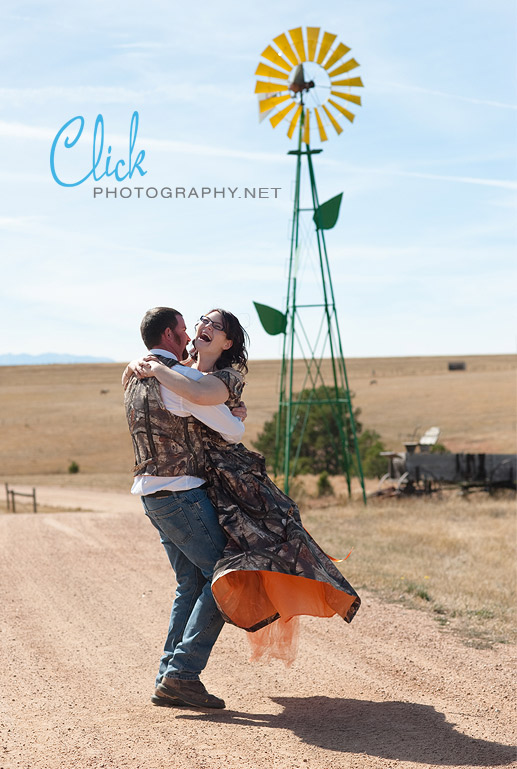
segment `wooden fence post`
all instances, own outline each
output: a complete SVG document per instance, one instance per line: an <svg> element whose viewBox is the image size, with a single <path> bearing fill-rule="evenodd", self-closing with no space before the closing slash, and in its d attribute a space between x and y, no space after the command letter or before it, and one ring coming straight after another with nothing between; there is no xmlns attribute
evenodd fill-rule
<svg viewBox="0 0 517 769"><path fill-rule="evenodd" d="M16 512L15 495L32 498L33 513L37 512L36 490L34 486L32 489L32 493L18 492L13 489L9 489L8 483L5 483L6 496L7 500L7 510L9 511Z"/></svg>

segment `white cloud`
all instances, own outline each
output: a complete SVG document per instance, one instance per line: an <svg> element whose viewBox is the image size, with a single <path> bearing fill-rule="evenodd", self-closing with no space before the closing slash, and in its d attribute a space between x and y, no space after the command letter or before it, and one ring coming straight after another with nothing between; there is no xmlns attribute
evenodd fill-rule
<svg viewBox="0 0 517 769"><path fill-rule="evenodd" d="M115 44L114 47L116 49L141 49L160 50L166 47L164 43L147 41L142 41L138 42L124 43Z"/></svg>
<svg viewBox="0 0 517 769"><path fill-rule="evenodd" d="M453 100L456 102L461 101L479 105L512 110L517 110L517 104L505 103L497 101L448 93L442 91L426 88L421 86L398 82L392 82L376 80L369 80L368 85L384 92L390 92L394 89L421 93Z"/></svg>
<svg viewBox="0 0 517 769"><path fill-rule="evenodd" d="M157 85L139 89L117 86L89 86L85 85L69 86L45 86L29 88L0 88L0 98L4 105L17 106L32 106L36 103L48 106L50 101L59 105L63 104L98 105L116 105L123 104L141 107L143 105L168 103L173 106L182 103L199 104L200 101L207 100L217 101L220 105L250 102L252 98L248 92L235 89L226 84L211 84L184 81Z"/></svg>
<svg viewBox="0 0 517 769"><path fill-rule="evenodd" d="M15 122L0 121L0 136L6 138L21 139L43 141L52 141L55 135L56 131L52 129L40 126Z"/></svg>
<svg viewBox="0 0 517 769"><path fill-rule="evenodd" d="M0 230L15 230L13 231L32 229L39 226L45 218L41 216L25 216L21 215L19 216L14 216L8 217L4 216L0 216Z"/></svg>
<svg viewBox="0 0 517 769"><path fill-rule="evenodd" d="M490 179L479 177L458 176L452 175L434 174L416 171L412 171L398 167L394 164L389 166L367 167L369 166L358 166L354 164L340 164L344 171L351 173L360 177L363 174L374 174L382 176L389 176L413 178L426 179L431 181L448 182L487 186L505 189L517 189L517 181L502 179Z"/></svg>
<svg viewBox="0 0 517 769"><path fill-rule="evenodd" d="M517 182L513 181L498 179L489 179L447 175L432 174L417 172L405 171L393 169L389 169L385 171L378 169L376 173L386 173L389 175L426 179L434 181L441 181L467 184L480 185L505 189L517 189ZM368 172L366 168L363 170Z"/></svg>

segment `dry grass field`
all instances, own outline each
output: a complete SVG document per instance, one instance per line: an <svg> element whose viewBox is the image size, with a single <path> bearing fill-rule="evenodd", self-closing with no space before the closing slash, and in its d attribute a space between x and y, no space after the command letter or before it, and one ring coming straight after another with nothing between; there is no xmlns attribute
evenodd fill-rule
<svg viewBox="0 0 517 769"><path fill-rule="evenodd" d="M460 634L469 645L483 648L495 643L516 641L515 606L516 509L514 495L491 497L483 493L462 497L454 490L432 498L370 500L366 508L357 501L347 504L330 502L326 508L310 497L302 505L305 526L332 555L344 557L353 550L343 566L344 572L358 590L367 589L388 602L397 602L429 612L440 625Z"/></svg>
<svg viewBox="0 0 517 769"><path fill-rule="evenodd" d="M357 588L365 587L389 602L394 600L429 611L441 625L458 631L471 643L483 645L512 639L512 606L514 602L515 524L515 499L511 497L490 498L480 493L460 498L454 490L434 499L372 500L366 509L359 501L346 498L343 478L334 479L335 497L321 501L315 497L316 478L306 477L293 490L302 505L307 528L334 556L353 550L344 571ZM0 367L2 481L33 486L64 486L69 488L128 491L131 481L132 451L124 414L120 383L122 364ZM515 452L515 356L466 356L467 371L447 371L447 358L351 359L347 363L350 384L365 427L378 430L388 448L401 449L403 439L437 424L442 430L440 441L453 451L509 453ZM264 422L275 412L280 365L278 361L251 362L245 396L249 412L246 442L249 446ZM66 471L73 460L80 465L80 473L73 475ZM301 383L303 374L300 366L297 382ZM369 490L376 488L376 481L369 482Z"/></svg>
<svg viewBox="0 0 517 769"><path fill-rule="evenodd" d="M84 474L129 473L132 465L132 450L125 420L120 379L123 364L83 364L22 367L0 367L0 424L2 439L0 450L2 474L7 477L66 474L71 461L78 462L84 481ZM363 427L378 430L387 447L400 450L403 439L437 424L442 429L440 441L453 451L514 453L516 428L515 355L465 357L466 371L448 372L446 357L416 358L353 359L347 361L349 384L355 394L354 405L360 408ZM263 424L276 411L279 374L279 361L257 361L251 363L245 397L249 412L245 442L250 446ZM294 386L302 384L303 370L300 364Z"/></svg>
<svg viewBox="0 0 517 769"><path fill-rule="evenodd" d="M451 358L442 357L351 359L346 362L350 389L355 393L353 404L361 409L360 419L364 427L377 430L388 447L397 450L402 449L402 441L414 434L421 435L428 427L436 425L442 429L440 439L451 451L513 453L516 449L516 355L460 357L466 364L466 371L448 371L447 364ZM279 381L279 365L275 360L252 363L245 393L250 409L248 432L251 439L275 410ZM303 380L303 367L300 363L295 380L295 387L301 387Z"/></svg>

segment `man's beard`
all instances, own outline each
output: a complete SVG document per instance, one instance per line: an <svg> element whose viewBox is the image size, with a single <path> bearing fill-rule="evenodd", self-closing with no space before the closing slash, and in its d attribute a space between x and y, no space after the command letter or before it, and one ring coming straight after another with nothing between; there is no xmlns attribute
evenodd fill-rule
<svg viewBox="0 0 517 769"><path fill-rule="evenodd" d="M181 355L180 360L184 360L188 357L188 353L186 347L182 351ZM180 336L172 329L172 332L176 342L179 345L181 342Z"/></svg>

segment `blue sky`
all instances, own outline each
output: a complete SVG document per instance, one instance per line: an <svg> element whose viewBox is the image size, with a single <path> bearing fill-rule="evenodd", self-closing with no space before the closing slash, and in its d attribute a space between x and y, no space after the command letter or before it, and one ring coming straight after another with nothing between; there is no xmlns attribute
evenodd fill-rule
<svg viewBox="0 0 517 769"><path fill-rule="evenodd" d="M319 26L338 35L361 65L363 107L356 108L356 121L325 143L315 163L320 201L344 193L339 221L327 240L345 357L361 356L506 353L515 351L516 60L516 5L506 0L333 1L319 4L300 2L146 2L29 2L4 0L0 14L1 45L0 114L1 171L0 248L2 263L0 353L65 352L127 360L142 350L138 327L146 308L163 304L181 309L190 328L201 313L220 305L238 314L251 336L251 358L272 358L281 355L281 339L263 333L252 300L284 309L294 169L285 122L273 131L267 120L259 123L253 76L262 50L280 33L297 26ZM71 189L55 183L50 171L50 147L62 124L82 114L86 130L75 148L57 155L63 176L76 179L91 163L93 125L98 114L103 114L106 141L115 159L126 157L133 111L140 113L136 149L145 149L145 177L131 187L279 188L277 199L135 199L94 198L91 180ZM314 274L308 266L303 276L310 294ZM103 180L95 184L112 189L117 184Z"/></svg>

